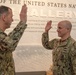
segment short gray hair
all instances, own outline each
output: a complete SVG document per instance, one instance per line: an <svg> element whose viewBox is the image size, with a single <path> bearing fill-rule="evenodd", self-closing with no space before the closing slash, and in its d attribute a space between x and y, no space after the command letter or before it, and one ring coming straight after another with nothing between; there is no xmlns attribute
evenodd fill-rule
<svg viewBox="0 0 76 75"><path fill-rule="evenodd" d="M62 20L64 21L60 21L59 23L62 23L66 28L71 30L72 29L72 25L70 21L66 20Z"/></svg>
<svg viewBox="0 0 76 75"><path fill-rule="evenodd" d="M6 6L2 6L4 5L0 6L0 16L4 13L8 13L8 12L10 8Z"/></svg>

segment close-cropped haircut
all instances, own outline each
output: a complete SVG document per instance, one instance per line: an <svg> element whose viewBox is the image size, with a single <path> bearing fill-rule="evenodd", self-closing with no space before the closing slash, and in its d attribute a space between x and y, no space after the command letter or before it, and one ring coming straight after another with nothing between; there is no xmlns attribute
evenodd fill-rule
<svg viewBox="0 0 76 75"><path fill-rule="evenodd" d="M6 13L8 13L9 7L5 6L1 5L3 6L0 6L0 17L1 15L1 14Z"/></svg>
<svg viewBox="0 0 76 75"><path fill-rule="evenodd" d="M63 24L66 28L71 30L72 29L72 25L70 21L66 20L62 20L64 21L60 21L59 23Z"/></svg>

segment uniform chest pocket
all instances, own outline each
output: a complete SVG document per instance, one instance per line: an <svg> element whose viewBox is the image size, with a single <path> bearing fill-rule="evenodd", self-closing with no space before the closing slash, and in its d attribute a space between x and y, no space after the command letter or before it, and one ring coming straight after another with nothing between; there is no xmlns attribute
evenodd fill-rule
<svg viewBox="0 0 76 75"><path fill-rule="evenodd" d="M60 54L60 58L63 60L68 61L69 55L69 48L68 47L64 47L64 49L63 47Z"/></svg>

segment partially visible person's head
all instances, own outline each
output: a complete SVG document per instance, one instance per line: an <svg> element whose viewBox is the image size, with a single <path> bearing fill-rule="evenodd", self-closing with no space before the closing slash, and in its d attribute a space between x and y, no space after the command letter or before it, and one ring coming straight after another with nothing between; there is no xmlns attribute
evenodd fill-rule
<svg viewBox="0 0 76 75"><path fill-rule="evenodd" d="M12 9L6 6L0 6L0 20L1 24L4 24L2 25L6 28L5 29L9 28L13 20L12 16L13 17Z"/></svg>
<svg viewBox="0 0 76 75"><path fill-rule="evenodd" d="M59 37L63 37L69 35L70 35L71 29L72 29L72 25L70 21L66 20L62 20L64 21L60 21L58 24L58 30L57 28L58 35Z"/></svg>

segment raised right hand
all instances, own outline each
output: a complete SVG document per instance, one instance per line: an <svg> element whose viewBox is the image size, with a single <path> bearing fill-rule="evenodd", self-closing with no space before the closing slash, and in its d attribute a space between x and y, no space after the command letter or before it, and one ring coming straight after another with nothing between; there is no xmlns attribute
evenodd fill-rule
<svg viewBox="0 0 76 75"><path fill-rule="evenodd" d="M26 23L27 19L27 7L25 3L22 7L20 14L20 19L21 21Z"/></svg>
<svg viewBox="0 0 76 75"><path fill-rule="evenodd" d="M52 21L48 21L45 27L45 32L48 32L52 27L51 28Z"/></svg>

